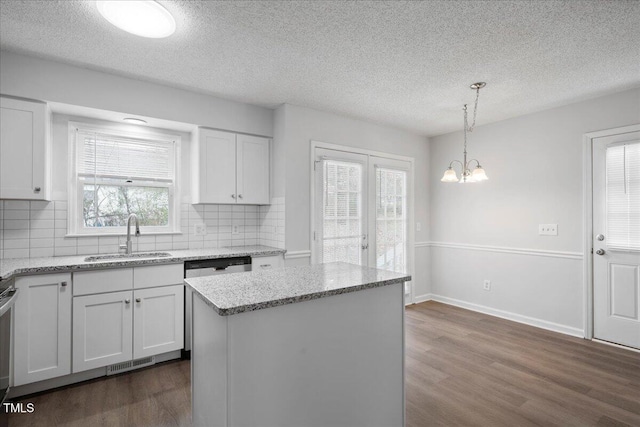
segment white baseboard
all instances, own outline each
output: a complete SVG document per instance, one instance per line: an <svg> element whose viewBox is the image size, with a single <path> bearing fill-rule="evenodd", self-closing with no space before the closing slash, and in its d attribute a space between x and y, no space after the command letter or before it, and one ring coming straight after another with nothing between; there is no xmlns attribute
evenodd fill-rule
<svg viewBox="0 0 640 427"><path fill-rule="evenodd" d="M413 303L415 303L415 304L424 302L429 301L432 299L432 294L429 293L429 294L418 295L414 297L414 299Z"/></svg>
<svg viewBox="0 0 640 427"><path fill-rule="evenodd" d="M493 308L473 303L433 294L427 294L415 297L415 303L425 302L431 300L467 309L473 311L536 327L580 338L585 338L584 331L581 329L555 323L535 318Z"/></svg>

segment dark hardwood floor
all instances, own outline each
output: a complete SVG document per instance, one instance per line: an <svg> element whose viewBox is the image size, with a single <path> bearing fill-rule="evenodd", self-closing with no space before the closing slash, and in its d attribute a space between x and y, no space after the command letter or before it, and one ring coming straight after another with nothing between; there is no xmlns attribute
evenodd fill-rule
<svg viewBox="0 0 640 427"><path fill-rule="evenodd" d="M406 401L407 427L430 426L599 426L640 426L640 353L566 336L435 302L428 302L406 308ZM82 384L27 398L23 402L34 402L36 409L33 414L14 414L9 419L9 426L189 426L190 420L189 361L178 361L163 364L152 368Z"/></svg>

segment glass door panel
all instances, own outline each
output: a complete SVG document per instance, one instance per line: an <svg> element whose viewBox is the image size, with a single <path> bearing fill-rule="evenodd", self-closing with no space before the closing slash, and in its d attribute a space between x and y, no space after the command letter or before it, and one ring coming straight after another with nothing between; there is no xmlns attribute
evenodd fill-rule
<svg viewBox="0 0 640 427"><path fill-rule="evenodd" d="M359 155L331 150L317 149L317 155L315 160L316 192L316 206L321 208L316 210L315 227L316 262L322 263L340 261L367 266L367 259L365 255L366 247L363 243L366 239L367 226L366 215L366 193L365 189L366 163L366 156Z"/></svg>
<svg viewBox="0 0 640 427"><path fill-rule="evenodd" d="M375 215L375 264L377 268L404 273L408 272L407 259L407 229L408 225L407 214L407 171L375 166L375 173L376 188L375 193L375 204L376 208Z"/></svg>

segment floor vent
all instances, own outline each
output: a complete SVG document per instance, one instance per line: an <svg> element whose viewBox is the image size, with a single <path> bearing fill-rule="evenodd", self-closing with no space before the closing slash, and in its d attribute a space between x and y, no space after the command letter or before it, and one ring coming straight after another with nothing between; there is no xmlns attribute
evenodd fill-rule
<svg viewBox="0 0 640 427"><path fill-rule="evenodd" d="M106 375L112 375L117 374L128 371L155 364L155 357L151 356L151 357L144 358L115 364L107 366L107 370Z"/></svg>

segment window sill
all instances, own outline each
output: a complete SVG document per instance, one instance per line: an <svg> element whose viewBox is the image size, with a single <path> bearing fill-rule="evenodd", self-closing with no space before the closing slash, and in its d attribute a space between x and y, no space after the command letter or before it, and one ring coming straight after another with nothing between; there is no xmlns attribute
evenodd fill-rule
<svg viewBox="0 0 640 427"><path fill-rule="evenodd" d="M124 232L121 233L120 232L116 233L84 233L80 234L74 233L67 234L63 237L67 238L90 237L126 237L128 233ZM144 236L159 235L182 235L182 232L141 232L138 237ZM132 233L131 236L136 237L134 233Z"/></svg>

